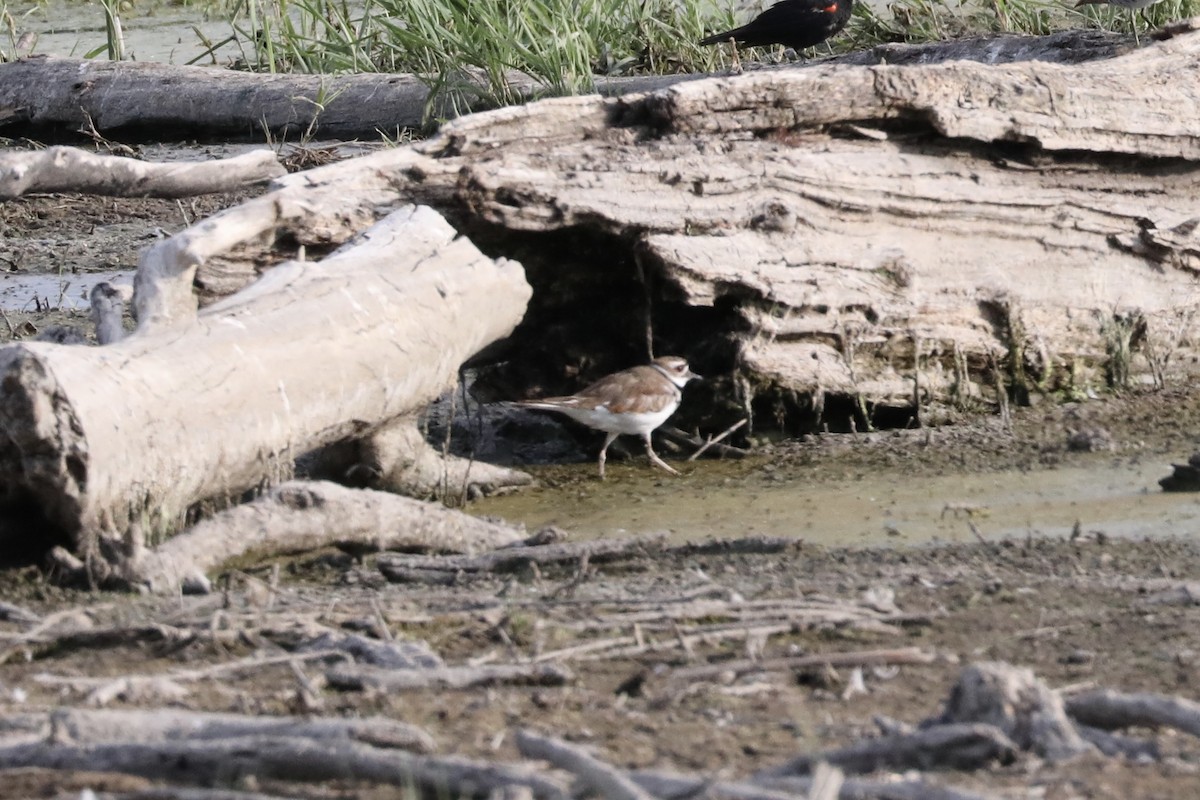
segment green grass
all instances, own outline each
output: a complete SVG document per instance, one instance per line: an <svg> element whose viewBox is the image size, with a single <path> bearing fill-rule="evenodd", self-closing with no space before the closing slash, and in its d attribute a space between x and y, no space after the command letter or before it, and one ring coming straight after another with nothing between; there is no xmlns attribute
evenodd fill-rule
<svg viewBox="0 0 1200 800"><path fill-rule="evenodd" d="M597 76L721 71L730 65L729 47L699 47L696 42L713 31L731 28L754 12L734 10L737 0L710 3L693 0L358 0L233 0L233 37L245 66L253 70L322 73L378 71L419 74L447 106L427 109L428 118L525 101L533 97L591 92ZM1069 28L1095 27L1130 32L1133 21L1129 13L1106 6L1076 10L1062 0L894 0L882 11L859 2L847 31L808 54L815 55L865 48L884 42L926 42L997 33L1045 34ZM1154 25L1200 13L1200 0L1165 0L1148 11ZM743 61L778 58L783 48L742 51ZM530 77L536 88L528 94L513 89L511 78L515 72Z"/></svg>
<svg viewBox="0 0 1200 800"><path fill-rule="evenodd" d="M419 74L449 105L427 111L431 117L524 101L530 97L590 92L597 76L721 71L730 65L729 46L701 47L695 43L707 34L735 26L771 0L747 7L738 0L225 0L99 0L107 23L107 40L88 55L121 58L118 11L128 15L152 13L156 3L197 4L208 14L226 14L231 22L231 35L220 41L198 40L196 61L227 60L232 47L244 69L271 72L339 73L380 71ZM807 55L861 49L885 42L927 42L995 33L1044 34L1063 29L1092 27L1119 31L1146 30L1141 17L1107 5L1072 9L1072 0L891 0L883 10L858 2L848 30ZM1164 0L1146 11L1153 27L1200 13L1200 0ZM14 55L19 19L12 0L0 0L0 60ZM779 58L783 48L741 51L745 61ZM512 89L513 73L527 75L536 88L528 94Z"/></svg>
<svg viewBox="0 0 1200 800"><path fill-rule="evenodd" d="M233 25L244 63L253 70L323 73L352 71L409 72L425 76L432 86L459 106L502 105L524 100L510 88L511 73L524 73L538 85L534 95L564 95L591 91L596 75L706 71L720 68L723 56L717 49L700 47L694 43L717 25L733 25L733 13L702 14L694 4L665 0L369 0L351 5L343 0L239 0Z"/></svg>

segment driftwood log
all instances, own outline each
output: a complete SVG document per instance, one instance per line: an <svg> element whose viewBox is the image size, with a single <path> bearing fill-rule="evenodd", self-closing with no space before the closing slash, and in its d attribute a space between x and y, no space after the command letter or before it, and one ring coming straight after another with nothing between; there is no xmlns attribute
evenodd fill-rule
<svg viewBox="0 0 1200 800"><path fill-rule="evenodd" d="M149 162L116 156L101 155L70 147L51 147L43 150L0 153L0 200L12 199L26 193L68 191L117 196L151 196L172 198L219 192L228 192L268 181L286 173L273 150L256 150L224 159L193 162Z"/></svg>
<svg viewBox="0 0 1200 800"><path fill-rule="evenodd" d="M507 334L520 318L530 291L517 263L484 257L430 209L407 207L394 213L324 262L293 262L277 268L250 289L196 314L189 278L215 240L228 247L271 230L245 215L211 220L149 251L137 276L140 327L132 337L106 347L88 349L20 342L1 349L0 473L12 500L32 500L52 525L89 554L100 538L121 544L118 557L138 559L145 541L177 530L190 508L200 501L233 496L261 482L288 476L295 455L404 420L456 382L459 364L488 343Z"/></svg>
<svg viewBox="0 0 1200 800"><path fill-rule="evenodd" d="M428 141L283 178L263 202L302 203L301 198L339 196L342 216L371 218L404 201L432 204L490 254L519 254L535 291L524 321L503 347L484 354L504 366L480 371L479 391L503 398L530 391L558 392L603 372L645 359L647 350L684 353L711 380L684 405L683 414L722 425L749 409L791 426L905 421L931 407L993 405L1038 392L1080 393L1108 385L1159 384L1191 374L1194 352L1197 192L1197 87L1174 79L1200 62L1200 33L1183 24L1175 36L1107 60L1068 65L1031 61L994 65L966 62L864 66L828 65L690 82L647 94L557 99L463 118ZM246 284L274 254L261 250L206 263L195 276L204 303ZM347 227L311 213L286 230L301 244L328 248ZM557 366L588 364L572 383Z"/></svg>
<svg viewBox="0 0 1200 800"><path fill-rule="evenodd" d="M460 97L436 96L430 104L428 84L414 76L369 73L356 75L256 74L223 69L126 61L112 61L34 56L0 64L0 130L11 136L14 130L36 131L60 127L94 130L111 137L151 135L158 140L176 130L191 139L199 131L257 138L264 131L277 135L302 134L333 138L376 138L379 134L422 125L431 106L439 117L473 104L469 90ZM831 60L854 64L911 64L966 59L997 63L1035 59L1063 63L1075 63L1113 56L1126 37L1096 31L1069 31L1045 37L1008 36L920 46L884 45ZM699 74L595 79L598 93L612 95L652 90L705 77ZM508 84L518 94L531 95L540 88L527 75L511 73Z"/></svg>
<svg viewBox="0 0 1200 800"><path fill-rule="evenodd" d="M905 419L939 404L1001 403L1011 394L1173 380L1194 370L1197 254L1200 87L1175 79L1200 63L1200 31L1186 23L1172 37L1119 56L1082 63L937 61L963 45L923 50L911 65L824 65L689 82L645 94L551 100L460 119L424 142L281 178L269 193L205 221L145 252L136 278L137 333L117 345L87 350L23 343L0 350L0 478L13 502L30 502L86 554L101 536L128 560L159 534L173 531L201 501L223 501L288 476L295 457L338 441L356 441L344 473L376 489L430 483L437 457L414 433L414 417L473 357L479 390L503 397L568 388L565 365L576 381L645 359L648 350L682 353L713 380L692 397L692 415L729 424L729 412L767 411L787 425L864 421L889 408ZM1049 39L997 50L1011 60L1050 51ZM415 201L434 207L454 226L409 206ZM1112 55L1114 39L1100 37L1094 55ZM458 464L455 479L473 480L470 467ZM502 471L487 481L520 480Z"/></svg>

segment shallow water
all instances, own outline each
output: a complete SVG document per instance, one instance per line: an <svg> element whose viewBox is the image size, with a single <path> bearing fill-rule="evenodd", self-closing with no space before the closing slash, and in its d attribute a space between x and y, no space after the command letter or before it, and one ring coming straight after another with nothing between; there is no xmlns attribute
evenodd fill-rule
<svg viewBox="0 0 1200 800"><path fill-rule="evenodd" d="M183 64L203 54L206 48L197 31L215 44L231 34L230 24L218 16L209 19L202 5L156 4L120 14L127 59ZM17 23L17 37L29 31L39 36L32 53L46 55L82 57L106 44L105 16L99 4L50 0L44 3L9 4L8 8ZM239 54L231 43L217 52L217 60L224 61ZM0 40L0 48L8 50L8 42ZM209 58L199 63L214 63Z"/></svg>
<svg viewBox="0 0 1200 800"><path fill-rule="evenodd" d="M844 476L832 457L830 467L776 468L764 461L736 464L701 462L680 467L687 473L676 479L651 470L643 459L609 466L609 481L595 480L595 464L553 468L536 473L564 485L478 501L468 510L525 523L530 530L552 524L587 538L669 531L673 540L751 535L792 536L823 545L923 544L936 541L961 542L974 540L971 523L984 538L1069 535L1078 522L1083 531L1130 537L1175 534L1200 528L1200 495L1162 493L1156 481L1171 471L1166 462L1095 456L1058 468L912 477L893 467Z"/></svg>
<svg viewBox="0 0 1200 800"><path fill-rule="evenodd" d="M105 281L115 284L132 285L134 272L126 271L95 272L83 274L42 274L0 273L0 311L71 310L86 309L89 305L88 295L96 284Z"/></svg>

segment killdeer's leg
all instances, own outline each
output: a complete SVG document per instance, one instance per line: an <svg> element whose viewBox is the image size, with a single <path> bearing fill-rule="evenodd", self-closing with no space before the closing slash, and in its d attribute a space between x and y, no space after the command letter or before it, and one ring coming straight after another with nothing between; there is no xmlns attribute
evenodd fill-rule
<svg viewBox="0 0 1200 800"><path fill-rule="evenodd" d="M617 438L618 434L613 432L607 434L605 441L599 454L598 462L599 472L599 476L602 481L605 477L605 467L607 450L613 441Z"/></svg>
<svg viewBox="0 0 1200 800"><path fill-rule="evenodd" d="M674 475L679 475L680 473L665 462L653 451L651 441L651 433L642 434L646 444L647 452L651 463L661 468Z"/></svg>

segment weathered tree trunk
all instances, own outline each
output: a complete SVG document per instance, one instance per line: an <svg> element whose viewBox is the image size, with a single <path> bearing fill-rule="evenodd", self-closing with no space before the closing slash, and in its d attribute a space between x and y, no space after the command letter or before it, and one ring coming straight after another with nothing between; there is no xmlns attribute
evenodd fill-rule
<svg viewBox="0 0 1200 800"><path fill-rule="evenodd" d="M130 339L99 349L21 343L0 349L0 479L16 494L33 498L55 526L85 545L101 534L146 536L175 530L188 509L200 500L235 496L265 479L288 475L294 456L342 439L366 435L391 421L411 415L455 383L459 364L486 344L509 333L521 317L530 292L518 263L486 258L428 208L407 208L392 215L323 263L282 264L252 288L211 307L189 321L185 310L173 309L173 325L156 324L155 314Z"/></svg>
<svg viewBox="0 0 1200 800"><path fill-rule="evenodd" d="M159 139L175 132L192 139L199 130L231 136L258 137L264 131L278 135L309 134L333 138L376 138L379 132L424 125L429 87L416 76L381 74L338 75L258 74L221 69L126 61L104 61L36 56L0 64L0 128L92 127L110 137L151 134ZM1045 37L1006 36L931 45L885 45L830 60L837 62L861 64L934 63L947 60L966 59L998 63L1033 59L1073 63L1112 56L1124 38L1099 31L1069 31ZM706 77L700 74L596 79L596 90L605 96L647 91ZM513 72L508 81L517 94L531 94L540 88L528 76ZM434 99L435 116L448 116L473 98L456 98L453 104L446 97Z"/></svg>
<svg viewBox="0 0 1200 800"><path fill-rule="evenodd" d="M924 404L997 400L996 390L1082 392L1106 383L1159 382L1190 373L1197 358L1193 332L1200 209L1200 85L1176 78L1200 66L1200 35L1185 25L1179 35L1112 59L1072 66L1034 62L994 66L965 62L920 66L829 66L693 82L645 95L559 99L464 118L422 144L283 179L278 184L327 193L386 190L439 207L490 253L520 253L535 288L535 299L506 356L510 375L539 363L564 364L587 352L599 371L644 357L648 322L657 351L691 355L701 372L734 378L709 384L720 395L807 397L817 412L826 396L914 411Z"/></svg>

